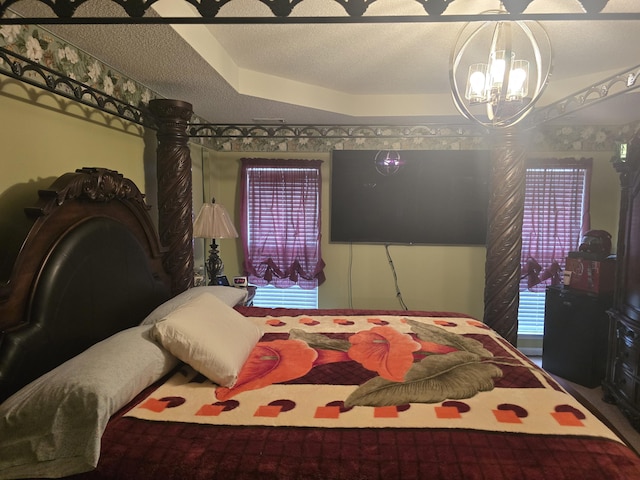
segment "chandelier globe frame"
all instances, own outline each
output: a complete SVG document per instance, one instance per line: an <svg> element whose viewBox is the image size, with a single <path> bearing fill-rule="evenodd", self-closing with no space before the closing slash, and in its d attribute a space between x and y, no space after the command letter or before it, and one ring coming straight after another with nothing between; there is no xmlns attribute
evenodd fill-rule
<svg viewBox="0 0 640 480"><path fill-rule="evenodd" d="M506 128L521 122L533 108L544 92L551 74L553 55L551 44L548 34L539 22L503 20L499 21L475 22L466 23L459 33L451 52L449 73L453 100L458 111L466 118L486 127L497 128ZM505 10L493 10L482 13L487 14L506 14Z"/></svg>

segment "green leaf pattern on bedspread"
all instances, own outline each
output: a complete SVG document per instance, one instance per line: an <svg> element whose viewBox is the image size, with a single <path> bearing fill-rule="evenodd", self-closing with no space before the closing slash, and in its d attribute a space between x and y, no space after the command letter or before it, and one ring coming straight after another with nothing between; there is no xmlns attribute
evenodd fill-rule
<svg viewBox="0 0 640 480"><path fill-rule="evenodd" d="M420 361L411 364L402 381L394 381L383 376L374 377L357 388L345 401L345 406L389 406L413 403L436 403L448 399L462 399L469 398L482 391L488 391L494 389L494 379L502 376L502 370L495 365L486 361L494 357L479 341L447 331L439 327L412 320L406 318L406 322L419 340L440 346L450 347L455 350L444 353L422 352L428 355ZM322 334L306 332L298 329L291 329L289 338L306 342L311 348L349 352L354 347L351 341L330 338ZM384 352L383 356L388 355L392 347L388 345L383 345ZM379 361L385 362L388 358L380 358Z"/></svg>
<svg viewBox="0 0 640 480"><path fill-rule="evenodd" d="M413 365L407 374L403 382L392 382L381 377L376 377L366 382L352 393L345 401L345 406L385 406L400 405L410 403L434 403L449 399L462 399L472 397L478 392L492 390L494 386L493 379L501 376L502 372L497 366L487 363L482 363L482 358L475 354L460 351L439 355L432 355Z"/></svg>
<svg viewBox="0 0 640 480"><path fill-rule="evenodd" d="M322 334L306 332L295 328L290 330L289 339L302 341L306 343L311 347L315 349L321 349L347 352L352 344L347 340L334 339Z"/></svg>
<svg viewBox="0 0 640 480"><path fill-rule="evenodd" d="M460 351L464 351L478 355L480 357L493 357L492 353L485 349L481 342L471 338L456 334L435 326L415 321L415 320L406 319L406 321L421 340L429 341L434 343L453 347Z"/></svg>

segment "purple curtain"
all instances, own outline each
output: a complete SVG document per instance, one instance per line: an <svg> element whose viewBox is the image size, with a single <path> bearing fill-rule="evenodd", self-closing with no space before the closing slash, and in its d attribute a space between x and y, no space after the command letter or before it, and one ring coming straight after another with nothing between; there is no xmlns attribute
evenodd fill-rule
<svg viewBox="0 0 640 480"><path fill-rule="evenodd" d="M324 263L321 257L321 181L320 160L294 160L242 159L241 186L242 197L241 202L241 222L244 256L244 269L251 282L257 285L271 284L277 287L286 288L296 284L305 289L315 288L324 281Z"/></svg>
<svg viewBox="0 0 640 480"><path fill-rule="evenodd" d="M526 169L525 211L523 220L522 273L520 290L543 291L547 284L560 284L566 257L569 252L578 250L582 236L590 227L589 204L589 190L591 181L592 159L532 159L527 162Z"/></svg>

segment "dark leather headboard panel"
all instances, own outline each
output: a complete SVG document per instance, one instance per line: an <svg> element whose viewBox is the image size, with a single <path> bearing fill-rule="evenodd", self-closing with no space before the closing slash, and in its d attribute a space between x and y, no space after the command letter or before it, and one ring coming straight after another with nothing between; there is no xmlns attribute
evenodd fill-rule
<svg viewBox="0 0 640 480"><path fill-rule="evenodd" d="M115 216L107 207L93 210L87 204L87 218L74 218L70 227L62 230L45 254L40 254L43 259L33 275L22 322L5 330L0 337L0 401L21 387L97 342L119 331L139 324L150 311L171 296L170 283L144 240L127 210L117 207Z"/></svg>

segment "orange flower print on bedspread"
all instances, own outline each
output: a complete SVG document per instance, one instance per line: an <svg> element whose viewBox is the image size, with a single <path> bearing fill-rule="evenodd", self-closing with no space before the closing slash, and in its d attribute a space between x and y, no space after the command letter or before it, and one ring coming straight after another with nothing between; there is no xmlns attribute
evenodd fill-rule
<svg viewBox="0 0 640 480"><path fill-rule="evenodd" d="M352 345L348 352L349 357L363 365L367 369L378 373L381 377L391 381L402 382L407 372L411 367L414 361L413 353L421 349L421 344L417 342L409 335L402 333L391 327L383 326L354 334L348 339Z"/></svg>
<svg viewBox="0 0 640 480"><path fill-rule="evenodd" d="M287 340L278 340L258 343L247 360L239 373L237 383L233 388L220 387L216 389L215 395L218 400L224 401L244 391L262 388L275 383L288 381L306 375L311 369L318 355L317 351L302 341L289 339Z"/></svg>
<svg viewBox="0 0 640 480"><path fill-rule="evenodd" d="M305 331L300 329L291 329L287 339L277 339L258 343L240 371L236 385L232 388L218 387L214 394L219 401L225 401L243 392L263 388L276 383L285 383L305 376L316 366L342 362L354 361L378 375L364 382L346 399L345 404L377 406L401 405L413 402L432 403L449 398L457 399L470 397L479 391L494 389L493 379L501 377L503 372L495 365L491 365L493 356L479 341L449 332L439 327L407 319L403 319L411 328L411 333L404 333L390 326L378 324L373 328L355 333L347 337Z"/></svg>

